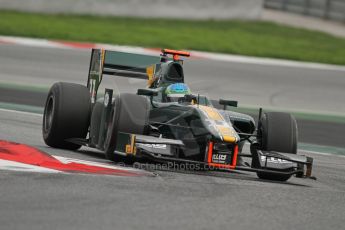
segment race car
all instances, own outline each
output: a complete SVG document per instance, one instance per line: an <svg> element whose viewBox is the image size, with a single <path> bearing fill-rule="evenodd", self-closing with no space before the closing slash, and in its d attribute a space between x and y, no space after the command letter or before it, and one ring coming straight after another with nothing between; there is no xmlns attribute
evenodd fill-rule
<svg viewBox="0 0 345 230"><path fill-rule="evenodd" d="M257 125L251 116L230 110L238 105L237 101L221 99L218 101L222 108L216 108L211 100L205 96L192 92L184 80L183 59L190 56L190 52L163 49L160 56L127 53L98 49L92 49L90 67L86 86L70 83L60 82L53 85L50 90L45 105L43 121L43 138L46 144L52 147L65 149L76 150L83 146L95 148L104 152L107 158L114 161L126 159L148 158L156 162L170 162L202 166L207 169L227 171L239 170L255 172L259 178L271 180L286 181L293 175L300 178L311 177L313 159L306 156L297 155L298 133L296 121L291 114L279 112L264 112L260 108ZM143 79L147 80L147 87L138 89L136 93L120 93L113 89L105 88L103 94L99 92L100 86L104 77L115 77L113 76ZM250 145L250 153L245 153L241 150L246 142Z"/></svg>

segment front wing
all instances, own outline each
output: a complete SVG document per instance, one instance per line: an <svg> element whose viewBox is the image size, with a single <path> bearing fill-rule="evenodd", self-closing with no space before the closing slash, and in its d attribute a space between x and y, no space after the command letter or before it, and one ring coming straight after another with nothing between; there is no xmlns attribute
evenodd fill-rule
<svg viewBox="0 0 345 230"><path fill-rule="evenodd" d="M126 156L130 155L149 158L159 162L174 162L184 164L196 164L200 165L204 168L211 170L237 170L255 172L278 173L284 175L296 175L296 177L305 178L312 178L312 171L313 159L310 157L293 154L270 151L263 151L256 148L255 147L251 148L251 154L252 162L251 166L241 166L237 164L237 158L243 155L238 153L238 149L235 147L229 156L229 160L225 160L222 162L214 161L215 157L213 156L217 155L216 159L220 158L217 154L213 152L212 142L209 143L205 156L205 161L197 161L179 158L178 151L179 149L184 147L183 141L156 137L123 133L119 133L119 140L115 153Z"/></svg>

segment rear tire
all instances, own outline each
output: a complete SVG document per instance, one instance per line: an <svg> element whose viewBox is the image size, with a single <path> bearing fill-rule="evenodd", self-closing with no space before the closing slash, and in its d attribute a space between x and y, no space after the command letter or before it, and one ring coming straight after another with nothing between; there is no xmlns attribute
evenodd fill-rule
<svg viewBox="0 0 345 230"><path fill-rule="evenodd" d="M291 115L287 113L275 112L268 112L263 115L259 123L259 136L261 136L261 149L265 151L273 151L289 153L296 154L297 152L298 133L297 128L297 124L295 118ZM287 175L276 173L270 173L258 172L257 176L262 179L281 181L285 181L289 179L292 175Z"/></svg>
<svg viewBox="0 0 345 230"><path fill-rule="evenodd" d="M75 150L82 146L66 141L66 139L73 138L85 138L88 131L90 120L90 114L91 106L89 90L84 86L77 84L60 82L54 84L49 91L45 106L43 120L42 132L45 143L49 146L56 148Z"/></svg>
<svg viewBox="0 0 345 230"><path fill-rule="evenodd" d="M118 95L115 97L114 108L112 114L112 120L109 124L106 138L104 146L106 157L110 160L115 161L124 160L124 158L119 155L114 154L117 142L117 136L118 132L122 132L136 134L145 134L148 124L149 110L150 106L148 101L145 97L133 94L124 93Z"/></svg>

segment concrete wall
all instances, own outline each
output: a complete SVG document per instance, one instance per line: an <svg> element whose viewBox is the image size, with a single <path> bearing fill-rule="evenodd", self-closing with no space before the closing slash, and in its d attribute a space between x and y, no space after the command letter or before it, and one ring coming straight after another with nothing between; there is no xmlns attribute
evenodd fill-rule
<svg viewBox="0 0 345 230"><path fill-rule="evenodd" d="M263 0L0 0L0 9L6 9L30 12L61 13L105 15L128 16L159 18L179 18L202 19L231 19L235 18L242 19L255 19L260 17L263 4Z"/></svg>

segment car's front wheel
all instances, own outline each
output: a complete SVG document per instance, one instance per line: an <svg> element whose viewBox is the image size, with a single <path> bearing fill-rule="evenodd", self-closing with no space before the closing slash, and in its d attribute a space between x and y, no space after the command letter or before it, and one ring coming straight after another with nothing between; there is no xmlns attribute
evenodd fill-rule
<svg viewBox="0 0 345 230"><path fill-rule="evenodd" d="M287 113L277 112L268 112L264 113L259 123L259 129L258 131L260 138L261 149L265 151L274 151L288 153L296 154L297 152L298 133L296 120L293 116ZM288 180L292 176L279 173L274 173L258 172L257 175L259 178L264 179L282 181Z"/></svg>

